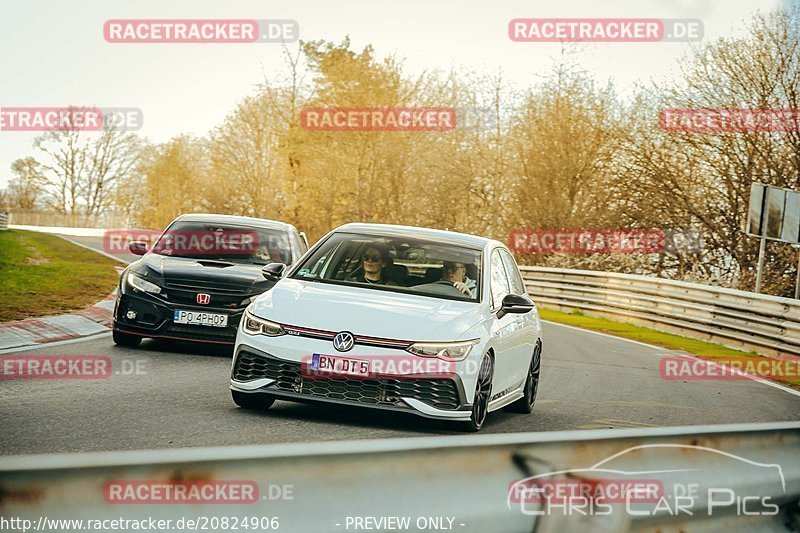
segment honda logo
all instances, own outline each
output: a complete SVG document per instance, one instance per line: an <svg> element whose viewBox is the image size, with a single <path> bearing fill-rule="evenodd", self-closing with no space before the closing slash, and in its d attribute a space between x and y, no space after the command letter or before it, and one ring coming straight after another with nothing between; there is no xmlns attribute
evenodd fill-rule
<svg viewBox="0 0 800 533"><path fill-rule="evenodd" d="M354 345L354 338L353 334L349 332L344 331L337 333L333 340L333 346L337 351L344 352L348 351L352 349Z"/></svg>
<svg viewBox="0 0 800 533"><path fill-rule="evenodd" d="M210 303L211 299L211 298L210 294L204 293L198 293L196 299L197 303L201 305L206 305Z"/></svg>

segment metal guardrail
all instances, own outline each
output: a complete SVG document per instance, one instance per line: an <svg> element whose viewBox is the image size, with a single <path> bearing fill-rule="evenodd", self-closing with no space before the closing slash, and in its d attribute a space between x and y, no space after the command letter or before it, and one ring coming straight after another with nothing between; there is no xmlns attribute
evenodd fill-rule
<svg viewBox="0 0 800 533"><path fill-rule="evenodd" d="M9 214L8 212L0 211L0 230L7 230L8 228Z"/></svg>
<svg viewBox="0 0 800 533"><path fill-rule="evenodd" d="M773 424L582 431L281 444L264 446L93 453L0 458L0 518L28 520L50 531L86 531L86 520L136 519L172 520L173 527L179 519L218 521L211 531L231 531L220 522L221 517L275 517L281 531L353 531L353 518L409 517L410 529L509 532L681 530L797 530L800 489L800 423ZM609 514L564 511L558 507L533 509L514 501L515 482L544 474L550 481L608 478L611 471L662 482L664 505L683 507L680 513L653 512L654 504L636 504L635 513L617 502ZM255 482L259 489L252 503L202 504L132 504L109 499L109 487L121 483L153 482L177 485L187 480L211 484L227 481ZM84 525L58 528L51 521L58 519L84 520Z"/></svg>
<svg viewBox="0 0 800 533"><path fill-rule="evenodd" d="M22 230L73 236L86 237L101 237L106 234L109 230L96 228L78 227L44 226L36 226L16 224L11 224L8 226L12 229L17 229Z"/></svg>
<svg viewBox="0 0 800 533"><path fill-rule="evenodd" d="M39 210L32 210L14 209L10 223L21 225L65 227L74 227L121 228L128 227L131 222L124 217L113 213L105 213L98 218L94 218L81 214L72 214L51 212L47 212Z"/></svg>
<svg viewBox="0 0 800 533"><path fill-rule="evenodd" d="M720 344L738 349L750 350L767 355L800 354L800 300L796 300L680 281L618 273L539 267L521 267L529 294L540 306L568 312L580 310L592 315L607 317Z"/></svg>

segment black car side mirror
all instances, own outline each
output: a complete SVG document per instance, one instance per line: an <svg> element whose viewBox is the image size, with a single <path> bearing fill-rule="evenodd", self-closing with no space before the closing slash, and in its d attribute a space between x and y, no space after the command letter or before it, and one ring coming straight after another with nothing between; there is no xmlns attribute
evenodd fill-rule
<svg viewBox="0 0 800 533"><path fill-rule="evenodd" d="M497 313L498 320L507 314L524 314L529 312L534 309L535 305L527 296L512 294L508 294L503 299L500 308Z"/></svg>
<svg viewBox="0 0 800 533"><path fill-rule="evenodd" d="M144 255L147 251L147 243L144 241L131 241L128 246L131 253L137 255Z"/></svg>
<svg viewBox="0 0 800 533"><path fill-rule="evenodd" d="M262 275L267 279L273 281L278 281L283 275L287 266L283 263L273 263L266 264L262 269Z"/></svg>

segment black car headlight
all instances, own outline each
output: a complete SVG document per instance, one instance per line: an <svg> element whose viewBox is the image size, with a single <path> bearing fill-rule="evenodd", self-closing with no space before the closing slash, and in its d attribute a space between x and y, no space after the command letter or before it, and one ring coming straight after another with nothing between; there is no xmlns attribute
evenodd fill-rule
<svg viewBox="0 0 800 533"><path fill-rule="evenodd" d="M154 294L159 294L162 292L162 288L134 273L130 272L127 275L127 281L128 285L139 291Z"/></svg>

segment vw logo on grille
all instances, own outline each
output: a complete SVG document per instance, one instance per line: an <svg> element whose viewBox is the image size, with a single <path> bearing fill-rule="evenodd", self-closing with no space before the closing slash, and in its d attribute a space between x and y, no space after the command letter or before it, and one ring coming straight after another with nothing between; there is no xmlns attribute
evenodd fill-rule
<svg viewBox="0 0 800 533"><path fill-rule="evenodd" d="M351 350L354 345L354 337L352 333L345 331L336 334L333 340L333 345L336 350L341 352L345 352Z"/></svg>

